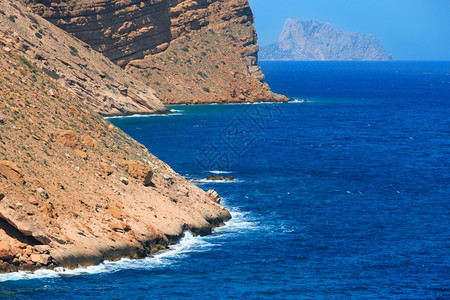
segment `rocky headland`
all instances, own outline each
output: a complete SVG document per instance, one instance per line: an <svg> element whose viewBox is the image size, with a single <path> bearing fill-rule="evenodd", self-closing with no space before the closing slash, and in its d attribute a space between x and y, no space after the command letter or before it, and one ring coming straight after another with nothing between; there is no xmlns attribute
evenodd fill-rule
<svg viewBox="0 0 450 300"><path fill-rule="evenodd" d="M163 103L191 103L275 101L286 101L286 97L272 93L269 87L264 81L264 76L257 62L258 45L256 32L253 23L254 17L247 0L87 0L71 1L23 0L38 14L86 43L153 89Z"/></svg>
<svg viewBox="0 0 450 300"><path fill-rule="evenodd" d="M101 116L168 112L162 102L238 102L283 99L270 91L257 64L256 34L252 25L253 17L247 1L228 0L190 1L35 1L31 7L24 6L25 1L0 0L0 268L2 272L60 266L73 267L126 257L144 257L175 242L188 230L196 234L206 234L229 219L230 213L219 204L220 196L214 191L205 192L176 173L167 165L154 156L142 145L132 139ZM88 18L84 24L77 16L64 17L68 27L60 26L62 14L88 12L99 22L105 21L105 9L117 17L109 19L130 29L121 37L110 39L104 23L98 31L90 27L92 20ZM170 40L144 49L138 38L155 41L155 36L145 36L146 28L125 22L138 23L139 8L145 22L149 20L160 27L170 23ZM168 6L168 20L155 9L153 17L147 14L146 5L154 9ZM85 32L104 35L90 40L81 35L83 23L86 27ZM54 22L57 26L36 14L33 9ZM49 18L53 10L61 17ZM68 28L74 28L73 32L67 33Z"/></svg>
<svg viewBox="0 0 450 300"><path fill-rule="evenodd" d="M287 19L282 32L277 42L262 48L260 52L260 56L261 60L276 61L359 61L388 61L393 59L391 55L387 55L380 41L374 35L363 35L357 32L348 32L340 30L334 28L328 23L321 24L313 20L303 21L299 20Z"/></svg>
<svg viewBox="0 0 450 300"><path fill-rule="evenodd" d="M174 172L171 168L148 152L146 148L95 113L77 97L18 53L2 46L0 50L0 109L1 113L0 136L0 261L2 271L29 270L46 266L63 266L74 267L80 264L94 264L106 259L115 259L123 256L142 257L163 248L177 240L188 229L197 234L204 234L229 219L231 215L217 203L217 195L212 192L208 194Z"/></svg>

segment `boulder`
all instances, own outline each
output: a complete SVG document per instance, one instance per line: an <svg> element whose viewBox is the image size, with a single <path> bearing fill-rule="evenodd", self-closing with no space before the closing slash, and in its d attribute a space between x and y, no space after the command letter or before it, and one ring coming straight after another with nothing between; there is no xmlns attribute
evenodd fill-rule
<svg viewBox="0 0 450 300"><path fill-rule="evenodd" d="M80 157L85 160L89 159L88 158L88 156L86 152L79 150L75 150L75 153Z"/></svg>
<svg viewBox="0 0 450 300"><path fill-rule="evenodd" d="M70 130L67 130L60 132L58 140L59 143L65 146L69 147L73 149L77 148L80 145L76 134L74 131Z"/></svg>
<svg viewBox="0 0 450 300"><path fill-rule="evenodd" d="M215 190L211 189L206 192L208 197L214 202L219 204L221 199L221 198Z"/></svg>
<svg viewBox="0 0 450 300"><path fill-rule="evenodd" d="M90 136L84 135L82 138L83 143L84 143L89 149L94 150L97 148L98 142Z"/></svg>
<svg viewBox="0 0 450 300"><path fill-rule="evenodd" d="M129 182L128 178L124 177L120 177L120 180L123 184L128 185L129 183Z"/></svg>
<svg viewBox="0 0 450 300"><path fill-rule="evenodd" d="M234 179L234 177L233 176L229 176L224 179L227 181L233 181Z"/></svg>
<svg viewBox="0 0 450 300"><path fill-rule="evenodd" d="M8 260L13 258L14 256L11 247L9 243L5 241L0 241L0 260Z"/></svg>
<svg viewBox="0 0 450 300"><path fill-rule="evenodd" d="M46 254L32 254L30 257L30 259L33 263L38 264L44 265L48 265L50 261L50 255Z"/></svg>
<svg viewBox="0 0 450 300"><path fill-rule="evenodd" d="M37 251L41 253L48 254L51 248L49 247L51 246L45 245L36 245L35 247L36 251Z"/></svg>
<svg viewBox="0 0 450 300"><path fill-rule="evenodd" d="M224 177L221 175L210 175L205 178L208 180L224 180Z"/></svg>
<svg viewBox="0 0 450 300"><path fill-rule="evenodd" d="M0 114L0 125L7 123L6 122L5 117L4 119L3 115Z"/></svg>
<svg viewBox="0 0 450 300"><path fill-rule="evenodd" d="M141 162L137 161L129 160L127 161L123 161L122 165L130 175L132 177L144 183L145 186L147 186L151 183L152 175L153 177L153 172L150 167Z"/></svg>
<svg viewBox="0 0 450 300"><path fill-rule="evenodd" d="M0 173L7 177L10 180L18 184L22 185L25 183L24 176L20 169L19 169L17 165L9 161L2 160L1 162L0 160Z"/></svg>
<svg viewBox="0 0 450 300"><path fill-rule="evenodd" d="M37 191L39 193L42 198L47 199L49 198L49 196L45 189L41 188L38 188Z"/></svg>

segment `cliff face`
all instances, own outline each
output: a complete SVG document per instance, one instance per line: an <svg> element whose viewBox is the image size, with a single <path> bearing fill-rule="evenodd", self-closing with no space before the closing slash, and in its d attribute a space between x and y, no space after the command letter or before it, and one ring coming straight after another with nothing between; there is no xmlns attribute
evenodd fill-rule
<svg viewBox="0 0 450 300"><path fill-rule="evenodd" d="M31 270L42 267L67 266L72 267L123 257L141 257L165 247L180 237L184 230L191 229L194 233L203 234L230 218L230 214L218 204L215 192L206 193L180 176L141 145L97 114L93 109L101 112L150 111L163 105L157 100L154 107L149 107L151 92L146 86L83 43L72 38L61 30L27 10L16 1L0 0L0 272L21 269ZM113 108L97 104L98 99L114 104Z"/></svg>
<svg viewBox="0 0 450 300"><path fill-rule="evenodd" d="M392 60L392 56L386 54L382 45L378 39L372 35L363 35L357 32L347 32L335 29L329 23L321 24L315 21L304 21L287 19L282 32L277 43L262 48L260 54L261 60L295 60L299 61L322 60L355 61L381 61Z"/></svg>
<svg viewBox="0 0 450 300"><path fill-rule="evenodd" d="M247 0L94 0L73 1L25 0L38 14L87 43L117 64L129 71L152 87L163 101L169 103L179 103L233 101L246 101L284 99L280 96L272 94L257 63L258 46L256 42L257 38L253 25L253 16Z"/></svg>
<svg viewBox="0 0 450 300"><path fill-rule="evenodd" d="M60 266L74 267L122 257L140 257L161 249L181 236L184 230L190 229L196 233L203 234L230 218L229 213L204 192L177 174L168 166L149 153L147 149L89 109L84 103L18 53L3 45L0 48L0 271Z"/></svg>
<svg viewBox="0 0 450 300"><path fill-rule="evenodd" d="M104 115L124 115L138 113L163 113L168 111L156 96L154 91L140 81L134 78L85 43L77 39L23 7L19 1L0 0L0 42L20 52L37 66L42 69L61 84L84 100L94 110Z"/></svg>

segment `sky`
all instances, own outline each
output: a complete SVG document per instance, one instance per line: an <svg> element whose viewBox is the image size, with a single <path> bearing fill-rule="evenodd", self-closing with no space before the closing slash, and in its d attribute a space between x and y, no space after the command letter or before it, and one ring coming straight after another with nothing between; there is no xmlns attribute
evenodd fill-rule
<svg viewBox="0 0 450 300"><path fill-rule="evenodd" d="M287 18L303 20L315 20L321 23L330 23L334 28L346 31L355 31L365 34L373 34L380 40L388 54L392 54L396 60L445 60L450 61L450 0L276 0L248 0L255 16L255 24L258 34L260 47L277 41L283 27L284 22Z"/></svg>

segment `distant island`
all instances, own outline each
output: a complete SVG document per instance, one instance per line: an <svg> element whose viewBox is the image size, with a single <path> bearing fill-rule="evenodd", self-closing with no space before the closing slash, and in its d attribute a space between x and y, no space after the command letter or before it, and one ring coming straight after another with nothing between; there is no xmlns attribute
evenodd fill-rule
<svg viewBox="0 0 450 300"><path fill-rule="evenodd" d="M387 55L380 41L373 35L364 35L358 32L350 32L339 30L334 28L328 23L321 24L313 20L303 21L299 20L287 19L282 32L279 38L278 42L261 48L259 55L260 60L271 61L373 61L388 61L393 60L392 55Z"/></svg>

